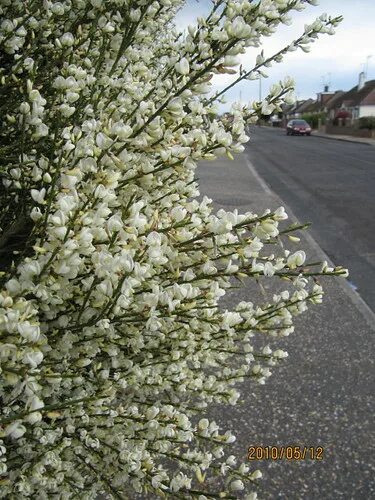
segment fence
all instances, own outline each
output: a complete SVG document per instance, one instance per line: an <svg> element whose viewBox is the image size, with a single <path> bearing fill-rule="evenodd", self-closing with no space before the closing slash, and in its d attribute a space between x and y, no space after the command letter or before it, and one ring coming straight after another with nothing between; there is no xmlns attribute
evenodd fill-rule
<svg viewBox="0 0 375 500"><path fill-rule="evenodd" d="M357 137L368 138L375 138L375 130L360 129L350 126L341 126L326 124L325 127L325 133L330 134L345 135ZM324 131L324 126L323 129Z"/></svg>

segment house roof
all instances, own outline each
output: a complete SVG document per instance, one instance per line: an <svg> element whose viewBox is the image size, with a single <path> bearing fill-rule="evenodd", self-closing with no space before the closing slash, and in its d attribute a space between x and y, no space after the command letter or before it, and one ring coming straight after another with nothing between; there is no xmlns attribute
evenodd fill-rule
<svg viewBox="0 0 375 500"><path fill-rule="evenodd" d="M366 104L367 105L375 104L375 80L370 80L365 83L363 87L359 91L357 85L347 92L340 96L336 101L334 107L341 107L343 104L348 107L353 107Z"/></svg>
<svg viewBox="0 0 375 500"><path fill-rule="evenodd" d="M329 110L335 108L337 105L337 103L341 97L345 94L345 92L341 90L337 91L336 91L334 95L325 103L325 107Z"/></svg>
<svg viewBox="0 0 375 500"><path fill-rule="evenodd" d="M306 108L308 108L314 101L313 99L309 98L309 99L302 101L297 101L296 105L293 111L296 113L300 113L305 112Z"/></svg>
<svg viewBox="0 0 375 500"><path fill-rule="evenodd" d="M284 103L281 107L284 114L288 114L294 107L294 104L289 104Z"/></svg>
<svg viewBox="0 0 375 500"><path fill-rule="evenodd" d="M344 94L344 92L342 91L334 91L336 92L332 92L328 99L323 103L319 97L315 100L310 99L310 103L306 103L303 108L303 112L308 113L315 113L323 111L327 108L328 109L330 109L330 105L334 103L340 96ZM319 93L318 96L320 96Z"/></svg>
<svg viewBox="0 0 375 500"><path fill-rule="evenodd" d="M313 101L307 105L303 110L306 113L315 112L320 111L321 107L322 107L320 102L318 101Z"/></svg>

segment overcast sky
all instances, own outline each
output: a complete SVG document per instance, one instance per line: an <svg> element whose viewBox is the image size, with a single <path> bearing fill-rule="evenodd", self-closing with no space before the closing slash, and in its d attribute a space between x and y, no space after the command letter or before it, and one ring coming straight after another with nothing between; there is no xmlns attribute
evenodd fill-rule
<svg viewBox="0 0 375 500"><path fill-rule="evenodd" d="M367 80L375 79L375 0L321 0L318 7L309 6L302 12L292 12L293 24L289 26L281 26L275 35L264 39L263 48L266 56L273 54L299 36L303 31L305 24L309 24L318 16L324 13L334 16L341 15L345 17L334 36L323 35L312 45L310 53L305 53L300 50L287 55L282 63L268 69L269 78L262 81L263 97L269 86L286 76L292 76L296 82L296 94L299 99L316 97L316 93L322 90L324 83L330 83L330 90L348 90L357 84L359 72L363 70L367 59L368 63ZM179 29L193 23L197 16L206 15L210 10L211 0L187 0L186 5L177 18L177 25ZM252 81L246 81L227 94L228 102L238 100L241 94L242 102L257 99L259 95L259 83ZM251 48L241 58L244 68L251 68L260 49ZM215 88L219 88L231 79L230 75L222 75L221 79L215 78Z"/></svg>

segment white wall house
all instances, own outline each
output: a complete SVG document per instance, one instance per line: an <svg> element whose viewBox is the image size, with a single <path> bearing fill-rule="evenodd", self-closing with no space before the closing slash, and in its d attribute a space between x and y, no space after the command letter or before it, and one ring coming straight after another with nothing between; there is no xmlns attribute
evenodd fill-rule
<svg viewBox="0 0 375 500"><path fill-rule="evenodd" d="M347 92L342 94L336 101L330 111L330 118L343 116L346 112L350 120L353 121L363 117L375 117L375 80L372 80L365 82L363 72L359 78L359 83L357 85Z"/></svg>
<svg viewBox="0 0 375 500"><path fill-rule="evenodd" d="M373 105L363 105L359 106L359 118L367 116L375 117L375 104L371 104Z"/></svg>

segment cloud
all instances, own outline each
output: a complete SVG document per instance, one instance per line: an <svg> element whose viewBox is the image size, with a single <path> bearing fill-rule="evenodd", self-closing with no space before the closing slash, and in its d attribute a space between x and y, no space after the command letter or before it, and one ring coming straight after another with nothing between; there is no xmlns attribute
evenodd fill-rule
<svg viewBox="0 0 375 500"><path fill-rule="evenodd" d="M296 81L296 90L299 98L314 97L316 93L322 90L324 83L331 83L331 89L339 89L348 90L357 83L359 72L363 70L368 55L374 55L368 61L368 79L375 78L375 47L373 42L375 30L375 0L353 0L344 2L340 0L322 0L319 7L309 7L302 12L296 12L292 14L293 24L289 26L282 26L270 38L264 38L262 47L266 56L272 55L302 34L305 24L311 24L316 17L326 12L334 17L343 15L344 19L334 36L321 35L311 47L310 54L299 51L287 54L283 62L267 70L269 78L263 81L263 96L270 85L287 76L293 77ZM181 30L189 24L194 24L196 17L207 15L211 7L211 2L206 0L197 2L193 0L188 0L185 7L180 13L178 19L178 26ZM259 90L257 82L245 82L228 93L228 101L237 100L241 91L242 99L247 101L258 98ZM260 52L261 48L250 48L240 57L244 68L249 69L254 65L256 55ZM233 77L228 75L222 75L213 79L214 88L222 88L232 81Z"/></svg>
<svg viewBox="0 0 375 500"><path fill-rule="evenodd" d="M183 30L189 25L195 25L197 17L201 16L206 17L210 12L212 8L212 2L205 0L187 0L185 5L179 12L176 17L176 26L179 30Z"/></svg>

